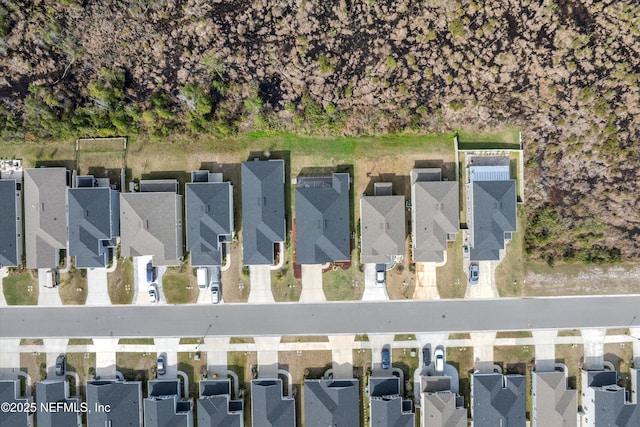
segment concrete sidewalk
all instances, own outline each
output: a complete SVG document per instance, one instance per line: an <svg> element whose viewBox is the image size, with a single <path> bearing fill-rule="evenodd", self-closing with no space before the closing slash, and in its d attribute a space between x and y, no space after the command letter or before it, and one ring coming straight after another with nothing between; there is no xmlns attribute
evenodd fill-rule
<svg viewBox="0 0 640 427"><path fill-rule="evenodd" d="M96 305L98 306L111 305L111 301L108 292L108 281L106 268L96 268L92 269L87 269L87 279L88 291L85 305Z"/></svg>
<svg viewBox="0 0 640 427"><path fill-rule="evenodd" d="M322 275L322 264L308 265L304 264L301 265L302 285L302 289L299 301L302 302L324 302L326 299L323 288Z"/></svg>

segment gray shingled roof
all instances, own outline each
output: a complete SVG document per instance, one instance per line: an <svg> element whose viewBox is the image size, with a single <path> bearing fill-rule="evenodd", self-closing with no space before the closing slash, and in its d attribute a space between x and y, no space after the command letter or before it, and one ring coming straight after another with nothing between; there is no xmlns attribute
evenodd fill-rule
<svg viewBox="0 0 640 427"><path fill-rule="evenodd" d="M473 404L472 415L475 427L493 427L501 425L512 427L524 427L526 423L526 409L525 405L526 381L525 377L521 375L504 375L496 373L478 373L472 375L472 400ZM505 383L503 388L503 379Z"/></svg>
<svg viewBox="0 0 640 427"><path fill-rule="evenodd" d="M476 261L500 260L500 252L505 246L505 232L513 232L517 231L516 206L516 181L512 180L505 181L472 181L472 237L473 241L470 251L470 260Z"/></svg>
<svg viewBox="0 0 640 427"><path fill-rule="evenodd" d="M576 415L577 411L577 391L568 389L565 374L562 372L534 372L532 376L532 383L533 417L535 421L534 425L543 426L577 426L577 421Z"/></svg>
<svg viewBox="0 0 640 427"><path fill-rule="evenodd" d="M587 417L592 418L596 426L637 427L640 423L640 411L636 403L629 403L626 398L627 393L625 388L618 385L617 380L618 375L616 371L582 371L582 378L583 408ZM590 401L591 405L584 404Z"/></svg>
<svg viewBox="0 0 640 427"><path fill-rule="evenodd" d="M65 380L44 380L36 383L36 402L38 410L37 413L37 423L38 427L68 427L81 426L81 412L52 411L41 411L42 404L49 402L68 402L70 406L75 401L76 408L80 408L81 399L76 397L72 398L67 396L68 390L68 382Z"/></svg>
<svg viewBox="0 0 640 427"><path fill-rule="evenodd" d="M304 406L305 426L309 427L344 426L346 427L359 425L360 415L359 382L357 379L321 379L317 380L305 380L304 385Z"/></svg>
<svg viewBox="0 0 640 427"><path fill-rule="evenodd" d="M350 261L349 198L349 174L341 173L326 177L299 177L295 192L296 232L296 264L323 264L329 262Z"/></svg>
<svg viewBox="0 0 640 427"><path fill-rule="evenodd" d="M274 243L285 241L285 225L284 160L277 160L261 161L255 160L242 163L241 169L242 189L242 226L243 248L243 265L270 265L274 263Z"/></svg>
<svg viewBox="0 0 640 427"><path fill-rule="evenodd" d="M415 423L415 415L411 410L412 406L411 401L406 401L399 395L400 387L400 382L399 377L370 377L369 382L370 408L370 414L371 426L392 427L414 427Z"/></svg>
<svg viewBox="0 0 640 427"><path fill-rule="evenodd" d="M182 211L182 196L174 193L162 192L150 193L120 193L121 254L126 257L148 255L153 256L153 265L180 265L183 254Z"/></svg>
<svg viewBox="0 0 640 427"><path fill-rule="evenodd" d="M148 382L149 397L144 399L144 423L145 427L189 427L193 426L193 414L190 401L180 401L180 384L178 380L153 380Z"/></svg>
<svg viewBox="0 0 640 427"><path fill-rule="evenodd" d="M199 182L186 184L186 214L187 226L186 230L187 244L187 249L190 253L191 266L219 266L222 262L222 242L231 241L233 230L233 188L229 182Z"/></svg>
<svg viewBox="0 0 640 427"><path fill-rule="evenodd" d="M440 181L440 169L413 169L411 173L412 191L412 232L413 258L414 262L444 262L444 256L447 249L448 235L457 233L459 228L459 194L458 183L454 181ZM438 177L437 181L432 179Z"/></svg>
<svg viewBox="0 0 640 427"><path fill-rule="evenodd" d="M101 381L87 381L86 392L88 408L87 419L87 427L104 427L109 421L114 426L131 427L140 426L142 422L142 384L139 382L127 382ZM111 411L95 411L96 405L109 405Z"/></svg>
<svg viewBox="0 0 640 427"><path fill-rule="evenodd" d="M258 379L252 381L251 386L252 406L252 419L253 427L295 427L295 402L293 398L282 396L283 389L281 379Z"/></svg>
<svg viewBox="0 0 640 427"><path fill-rule="evenodd" d="M31 403L31 398L20 398L20 381L16 379L11 380L0 380L0 404L5 402L10 403L14 402L27 403ZM0 426L5 427L27 427L31 425L29 422L29 414L26 412L20 412L0 411Z"/></svg>
<svg viewBox="0 0 640 427"><path fill-rule="evenodd" d="M108 254L108 247L116 248L116 238L119 234L119 203L118 192L107 188L90 187L68 189L69 255L75 256L75 265L79 268L87 268L104 267L109 263Z"/></svg>
<svg viewBox="0 0 640 427"><path fill-rule="evenodd" d="M421 401L421 416L427 421L425 425L443 427L467 427L467 411L462 404L462 398L449 391L430 393L423 393Z"/></svg>
<svg viewBox="0 0 640 427"><path fill-rule="evenodd" d="M207 427L243 427L243 400L231 400L231 383L229 379L222 380L204 380L199 382L200 397L197 402L198 426Z"/></svg>
<svg viewBox="0 0 640 427"><path fill-rule="evenodd" d="M405 254L406 231L405 226L405 201L404 196L362 196L360 200L361 232L361 263L387 263L391 261L392 257Z"/></svg>
<svg viewBox="0 0 640 427"><path fill-rule="evenodd" d="M66 201L67 171L63 168L39 168L24 170L24 200L25 234L26 268L56 268L59 263L59 251L67 248L67 224Z"/></svg>
<svg viewBox="0 0 640 427"><path fill-rule="evenodd" d="M18 254L18 249L17 208L18 201L16 194L16 181L8 179L0 179L0 200L3 200L0 204L0 267L15 266L21 263L21 254Z"/></svg>

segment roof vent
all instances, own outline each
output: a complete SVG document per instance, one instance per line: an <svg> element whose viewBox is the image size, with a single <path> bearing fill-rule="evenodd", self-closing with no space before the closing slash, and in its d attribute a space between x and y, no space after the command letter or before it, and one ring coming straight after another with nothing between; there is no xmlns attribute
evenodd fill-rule
<svg viewBox="0 0 640 427"><path fill-rule="evenodd" d="M143 223L143 228L144 230L148 230L149 228L149 221L147 220L146 219Z"/></svg>

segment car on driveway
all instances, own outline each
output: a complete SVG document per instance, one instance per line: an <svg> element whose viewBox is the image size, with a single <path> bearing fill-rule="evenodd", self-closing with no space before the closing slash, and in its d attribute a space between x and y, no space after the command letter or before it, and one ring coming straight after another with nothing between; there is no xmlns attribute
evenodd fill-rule
<svg viewBox="0 0 640 427"><path fill-rule="evenodd" d="M434 354L435 358L435 370L440 373L444 372L445 358L445 356L444 347L440 345L436 347Z"/></svg>
<svg viewBox="0 0 640 427"><path fill-rule="evenodd" d="M386 265L384 264L376 264L376 282L377 286L385 286L385 277Z"/></svg>
<svg viewBox="0 0 640 427"><path fill-rule="evenodd" d="M57 357L56 362L56 371L55 371L57 376L61 376L65 375L66 369L66 356L62 354Z"/></svg>
<svg viewBox="0 0 640 427"><path fill-rule="evenodd" d="M383 369L389 369L390 367L390 352L389 350L386 346L382 351L382 361L381 365Z"/></svg>
<svg viewBox="0 0 640 427"><path fill-rule="evenodd" d="M154 282L156 279L156 269L153 265L152 262L149 262L146 267L147 278L147 282L150 283Z"/></svg>
<svg viewBox="0 0 640 427"><path fill-rule="evenodd" d="M153 304L156 304L158 300L158 289L156 284L152 283L149 287L149 290L148 290L150 302Z"/></svg>
<svg viewBox="0 0 640 427"><path fill-rule="evenodd" d="M475 263L471 263L469 269L469 282L472 286L473 285L477 284L479 279L479 265Z"/></svg>
<svg viewBox="0 0 640 427"><path fill-rule="evenodd" d="M208 286L208 273L207 268L203 267L199 267L196 272L198 288L203 290L207 288Z"/></svg>
<svg viewBox="0 0 640 427"><path fill-rule="evenodd" d="M211 300L212 304L218 304L220 301L220 288L219 284L212 284L211 287Z"/></svg>
<svg viewBox="0 0 640 427"><path fill-rule="evenodd" d="M423 366L426 367L430 365L431 363L431 350L430 345L425 345L423 348L422 352L423 356Z"/></svg>
<svg viewBox="0 0 640 427"><path fill-rule="evenodd" d="M166 355L163 353L158 356L157 361L157 371L158 375L165 375L166 373Z"/></svg>

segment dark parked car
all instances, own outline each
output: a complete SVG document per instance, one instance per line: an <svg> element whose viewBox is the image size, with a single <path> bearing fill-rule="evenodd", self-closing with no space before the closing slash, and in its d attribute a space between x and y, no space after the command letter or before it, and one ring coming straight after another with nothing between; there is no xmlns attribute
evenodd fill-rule
<svg viewBox="0 0 640 427"><path fill-rule="evenodd" d="M147 282L150 283L154 282L156 278L156 269L153 265L152 262L149 262L146 269L147 273Z"/></svg>
<svg viewBox="0 0 640 427"><path fill-rule="evenodd" d="M166 373L166 355L163 353L158 356L157 363L157 371L158 375L165 375Z"/></svg>
<svg viewBox="0 0 640 427"><path fill-rule="evenodd" d="M474 263L470 265L470 269L469 282L470 284L474 285L478 283L479 275L479 265Z"/></svg>
<svg viewBox="0 0 640 427"><path fill-rule="evenodd" d="M429 345L426 345L423 349L422 351L423 355L423 366L429 366L431 363L431 350Z"/></svg>
<svg viewBox="0 0 640 427"><path fill-rule="evenodd" d="M62 376L65 374L66 370L66 359L65 355L62 355L62 354L57 357L56 362L56 375L58 376Z"/></svg>
<svg viewBox="0 0 640 427"><path fill-rule="evenodd" d="M376 264L376 284L379 286L385 286L385 279L386 265L384 264Z"/></svg>
<svg viewBox="0 0 640 427"><path fill-rule="evenodd" d="M385 347L382 351L382 368L385 369L389 369L390 367L390 353L389 349Z"/></svg>

